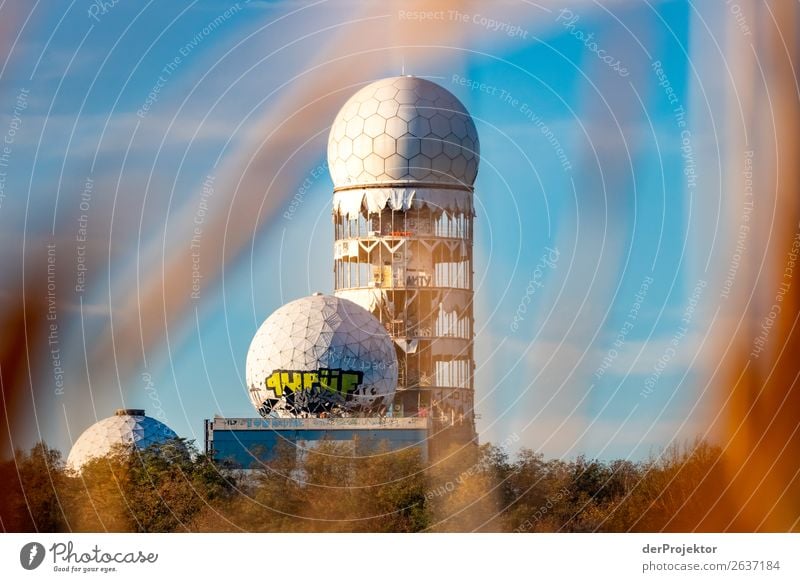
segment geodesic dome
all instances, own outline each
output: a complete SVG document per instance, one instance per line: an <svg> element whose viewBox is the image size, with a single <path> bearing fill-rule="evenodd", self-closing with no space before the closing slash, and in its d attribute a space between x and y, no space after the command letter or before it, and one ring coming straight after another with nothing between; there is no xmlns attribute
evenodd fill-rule
<svg viewBox="0 0 800 582"><path fill-rule="evenodd" d="M114 416L100 420L83 432L74 444L68 456L67 466L74 470L80 470L84 464L93 458L102 457L111 452L115 445L124 444L132 444L141 449L178 437L171 429L161 422L145 415L145 411L140 409L118 409Z"/></svg>
<svg viewBox="0 0 800 582"><path fill-rule="evenodd" d="M352 96L340 110L331 128L328 145L328 160L330 172L336 188L403 182L416 182L434 185L440 184L470 186L474 183L477 173L479 150L478 136L472 118L457 98L444 88L430 81L412 76L386 78L367 85Z"/></svg>
<svg viewBox="0 0 800 582"><path fill-rule="evenodd" d="M398 368L394 345L386 330L372 314L351 301L327 295L316 294L289 303L276 310L262 325L254 336L247 356L246 377L252 402L261 416L291 416L341 411L373 411L391 403L396 388Z"/></svg>

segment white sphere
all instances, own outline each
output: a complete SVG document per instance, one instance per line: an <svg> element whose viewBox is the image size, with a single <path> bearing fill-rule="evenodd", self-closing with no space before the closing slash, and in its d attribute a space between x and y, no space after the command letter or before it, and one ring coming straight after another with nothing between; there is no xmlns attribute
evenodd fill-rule
<svg viewBox="0 0 800 582"><path fill-rule="evenodd" d="M335 187L342 187L407 182L454 185L471 187L476 178L479 153L478 135L472 118L457 98L444 88L428 80L410 76L381 79L366 86L353 95L340 110L331 128L328 145L328 165Z"/></svg>
<svg viewBox="0 0 800 582"><path fill-rule="evenodd" d="M294 416L305 413L313 414L351 410L372 411L391 403L396 388L398 371L397 358L393 342L381 323L369 312L351 301L327 295L316 294L291 302L279 308L263 323L253 338L247 357L246 376L252 402L261 416Z"/></svg>
<svg viewBox="0 0 800 582"><path fill-rule="evenodd" d="M84 431L74 444L67 459L67 467L79 471L89 460L107 455L117 445L133 445L140 449L144 449L151 445L165 442L178 437L169 427L157 420L146 416L143 410L133 409L118 409L114 416L100 420Z"/></svg>

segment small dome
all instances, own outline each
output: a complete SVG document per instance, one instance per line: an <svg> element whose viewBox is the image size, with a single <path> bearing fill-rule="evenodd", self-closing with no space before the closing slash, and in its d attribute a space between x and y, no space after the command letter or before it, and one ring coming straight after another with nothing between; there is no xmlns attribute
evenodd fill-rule
<svg viewBox="0 0 800 582"><path fill-rule="evenodd" d="M351 410L369 411L391 403L396 388L398 369L394 344L382 324L368 311L351 301L328 295L316 294L287 303L270 315L255 334L247 355L246 375L251 401L261 416L295 416L302 413L314 414L328 411Z"/></svg>
<svg viewBox="0 0 800 582"><path fill-rule="evenodd" d="M155 419L145 416L144 410L138 409L118 409L113 416L100 420L83 432L74 444L67 459L67 467L79 471L89 460L107 455L117 444L132 444L140 449L144 449L151 445L165 442L178 436L169 427Z"/></svg>
<svg viewBox="0 0 800 582"><path fill-rule="evenodd" d="M424 184L472 187L477 174L479 151L478 135L472 118L458 99L451 93L437 84L422 78L408 76L386 78L367 85L352 96L338 113L331 129L328 145L328 164L335 187L340 188L410 182Z"/></svg>

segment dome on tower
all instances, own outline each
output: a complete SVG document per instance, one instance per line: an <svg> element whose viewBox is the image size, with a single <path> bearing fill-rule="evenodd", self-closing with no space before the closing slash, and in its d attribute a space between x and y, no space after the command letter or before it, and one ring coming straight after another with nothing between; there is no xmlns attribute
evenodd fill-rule
<svg viewBox="0 0 800 582"><path fill-rule="evenodd" d="M471 116L454 95L436 83L413 76L385 78L363 87L348 100L337 115L331 129L328 145L328 164L335 188L399 185L409 183L435 187L442 185L471 188L477 175L479 148L477 132Z"/></svg>

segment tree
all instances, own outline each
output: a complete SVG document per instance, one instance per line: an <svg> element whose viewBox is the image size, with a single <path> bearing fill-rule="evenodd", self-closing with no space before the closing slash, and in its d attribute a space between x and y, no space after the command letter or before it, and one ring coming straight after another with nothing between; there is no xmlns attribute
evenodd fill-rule
<svg viewBox="0 0 800 582"><path fill-rule="evenodd" d="M735 508L724 494L723 451L702 441L686 446L673 445L659 455L638 463L625 460L605 461L580 457L572 461L550 460L525 448L512 461L504 450L492 445L452 445L428 463L417 448L392 451L386 444L322 441L307 449L285 442L270 451L254 451L254 458L264 458L244 472L196 451L193 442L178 439L142 450L120 445L104 457L91 460L78 473L65 470L60 453L43 443L0 464L5 494L0 497L0 524L5 531L131 531L154 532L189 531L405 532L424 531L508 531L531 532L558 531L714 531L714 523L734 523Z"/></svg>
<svg viewBox="0 0 800 582"><path fill-rule="evenodd" d="M0 522L4 531L15 531L58 532L67 531L67 525L64 506L65 498L65 476L61 453L57 450L49 448L44 442L39 442L27 453L17 450L13 459L0 464L0 477L4 485L4 493L0 498Z"/></svg>
<svg viewBox="0 0 800 582"><path fill-rule="evenodd" d="M181 439L174 439L142 450L129 446L119 446L108 456L92 460L72 477L75 493L71 512L77 531L130 531L153 532L190 531L195 528L194 520L202 510L219 500L226 500L236 488L236 476L232 471L214 462L206 455L197 453L192 442Z"/></svg>

